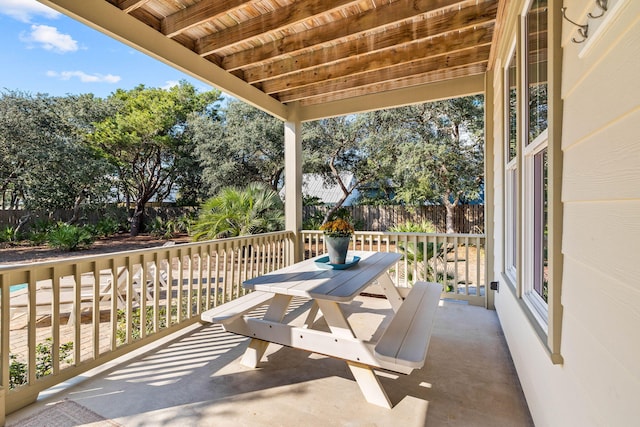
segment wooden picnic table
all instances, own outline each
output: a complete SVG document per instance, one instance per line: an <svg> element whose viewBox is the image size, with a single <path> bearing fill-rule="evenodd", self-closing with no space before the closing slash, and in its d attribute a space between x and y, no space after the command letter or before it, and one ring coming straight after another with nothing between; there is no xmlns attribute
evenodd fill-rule
<svg viewBox="0 0 640 427"><path fill-rule="evenodd" d="M338 270L320 268L315 262L318 258L310 259L246 281L242 286L253 291L232 304L224 304L202 314L203 320L222 324L227 331L250 337L251 341L242 358L242 365L256 367L271 342L345 360L367 401L380 406L391 408L391 403L373 370L377 368L408 374L414 369L423 366L436 307L440 296L441 286L437 284L416 284L405 300L386 272L401 259L401 254L380 252L352 251L349 256L360 256L360 261L350 268ZM395 314L387 328L393 333L384 333L376 344L359 339L340 306L349 303L375 281L380 285ZM313 300L312 306L302 327L282 322L293 297L304 297ZM256 307L269 304L263 319L245 316ZM318 314L323 315L330 331L313 329L313 325Z"/></svg>

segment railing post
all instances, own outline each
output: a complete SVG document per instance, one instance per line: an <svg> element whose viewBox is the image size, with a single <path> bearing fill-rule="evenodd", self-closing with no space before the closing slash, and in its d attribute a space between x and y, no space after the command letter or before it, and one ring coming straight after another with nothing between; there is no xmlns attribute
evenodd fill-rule
<svg viewBox="0 0 640 427"><path fill-rule="evenodd" d="M6 418L5 411L6 413L5 397L6 393L4 388L0 386L0 426L5 426L6 422Z"/></svg>

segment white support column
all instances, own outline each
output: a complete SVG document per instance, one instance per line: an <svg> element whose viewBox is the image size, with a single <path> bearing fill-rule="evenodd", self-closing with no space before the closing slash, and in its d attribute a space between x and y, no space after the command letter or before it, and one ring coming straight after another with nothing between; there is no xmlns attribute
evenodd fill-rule
<svg viewBox="0 0 640 427"><path fill-rule="evenodd" d="M485 125L484 163L485 189L485 211L484 215L485 240L485 308L495 310L495 291L491 291L489 285L491 281L496 280L497 271L494 271L495 262L494 257L495 239L494 226L495 211L494 194L494 174L495 160L493 154L495 137L494 130L495 104L494 70L485 72L485 115L484 119Z"/></svg>
<svg viewBox="0 0 640 427"><path fill-rule="evenodd" d="M290 252L293 258L291 262L297 262L302 260L303 256L300 232L302 228L302 123L297 117L297 108L292 106L290 118L285 123L284 131L285 157L285 229L295 233L294 243Z"/></svg>

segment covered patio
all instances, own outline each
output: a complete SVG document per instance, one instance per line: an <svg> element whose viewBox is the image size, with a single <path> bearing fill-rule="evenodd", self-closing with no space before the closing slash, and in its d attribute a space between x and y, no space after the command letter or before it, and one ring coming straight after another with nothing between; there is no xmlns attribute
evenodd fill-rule
<svg viewBox="0 0 640 427"><path fill-rule="evenodd" d="M367 404L343 361L281 346L271 345L259 369L250 369L239 364L249 339L225 332L219 325L194 325L153 345L139 350L42 393L38 402L9 416L6 425L37 419L37 414L51 414L51 405L69 400L123 426L160 425L227 426L372 426L526 426L533 425L495 312L454 300L446 300L441 303L425 367L409 376L382 374L381 380L395 406L390 410ZM390 310L385 301L379 298L359 297L358 307ZM301 300L287 316L299 322L309 305ZM362 317L355 324L372 332L372 323L355 310L349 317Z"/></svg>
<svg viewBox="0 0 640 427"><path fill-rule="evenodd" d="M172 333L185 334L129 364L120 365L69 390L68 396L104 417L126 425L171 423L180 417L200 423L244 425L308 423L315 425L528 425L532 420L539 425L630 425L640 418L640 386L639 283L640 142L636 126L640 118L638 74L640 67L640 2L632 0L412 0L358 1L38 0L43 3L266 112L285 122L286 231L247 240L238 239L85 261L0 272L2 315L0 418L32 403L42 389L110 363ZM381 377L397 407L385 412L364 402L343 367L334 361L288 349L273 348L264 366L250 372L236 364L245 340L225 335L213 326L198 326L203 301L216 305L241 294L241 280L301 261L318 237L302 229L302 122L474 94L485 95L485 234L463 244L483 254L475 282L456 280L440 308L424 369L404 378ZM38 279L53 280L54 291L61 277L124 267L128 269L126 316L134 316L132 274L153 264L153 301L140 292L140 305L153 304L153 329L137 338L128 324L124 344L115 343L116 322L112 319L106 352L95 338L101 334L99 322L93 319L91 351L85 356L76 346L73 367L62 369L54 351L53 374L37 380L35 369L35 311L28 312L29 369L28 386L9 391L8 362L9 285L28 283L33 296ZM175 302L160 306L160 265L185 260L176 279L187 286ZM393 250L393 239L453 239L464 242L465 236L388 235L368 233L352 241L365 250ZM203 359L188 370L144 370L155 360L172 367L170 356ZM224 294L191 293L224 276ZM245 257L245 245L265 247L262 260ZM12 421L39 410L45 401L10 415ZM181 312L181 302L197 297L198 307ZM54 349L61 345L56 320L52 329ZM74 342L82 342L80 322L76 322ZM405 279L398 273L396 285L408 286ZM446 300L453 297L484 308ZM225 275L211 275L212 264ZM196 260L201 278L194 282ZM203 264L210 274L201 276Z"/></svg>

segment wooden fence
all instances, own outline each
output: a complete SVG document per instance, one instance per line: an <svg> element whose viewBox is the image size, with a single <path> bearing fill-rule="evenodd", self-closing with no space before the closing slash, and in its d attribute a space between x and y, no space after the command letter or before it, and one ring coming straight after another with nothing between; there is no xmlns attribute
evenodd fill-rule
<svg viewBox="0 0 640 427"><path fill-rule="evenodd" d="M387 231L392 227L410 221L414 222L431 221L436 227L436 232L446 232L446 208L442 206L425 206L413 208L407 208L403 206L376 206L360 205L356 206L343 207L351 213L352 220L359 230L374 231ZM484 205L462 205L455 208L454 217L454 232L459 233L465 233L484 234ZM67 221L73 216L71 211L60 210L53 212L45 212L18 210L0 210L0 227L16 227L25 215L30 215L28 223L23 228L23 232L37 219L49 219ZM81 213L81 223L96 224L100 218L107 216L127 219L127 209L120 206L100 209L86 210ZM178 217L185 214L192 214L198 211L196 207L148 207L145 212L148 218L159 216L164 219ZM329 207L321 206L304 206L303 211L303 220L307 224L315 217L322 218Z"/></svg>
<svg viewBox="0 0 640 427"><path fill-rule="evenodd" d="M27 231L29 227L39 220L66 221L70 220L73 216L73 211L60 209L53 211L6 210L0 210L0 228L9 227L16 227L21 221L25 221L21 231ZM111 206L104 208L81 209L78 222L81 224L97 224L100 219L108 217L118 220L120 222L126 222L129 214L128 208L122 207ZM160 217L165 220L171 218L176 218L186 214L190 215L198 211L196 207L145 207L145 215L150 218Z"/></svg>
<svg viewBox="0 0 640 427"><path fill-rule="evenodd" d="M351 218L357 229L369 231L386 231L395 226L409 221L414 222L431 221L435 226L438 232L446 232L446 207L437 205L409 208L402 206L377 206L360 205L343 207L351 213ZM484 234L484 205L460 205L455 208L454 215L454 232L459 233L465 233ZM303 211L303 221L309 221L315 216L321 217L329 208L324 206L304 206Z"/></svg>

